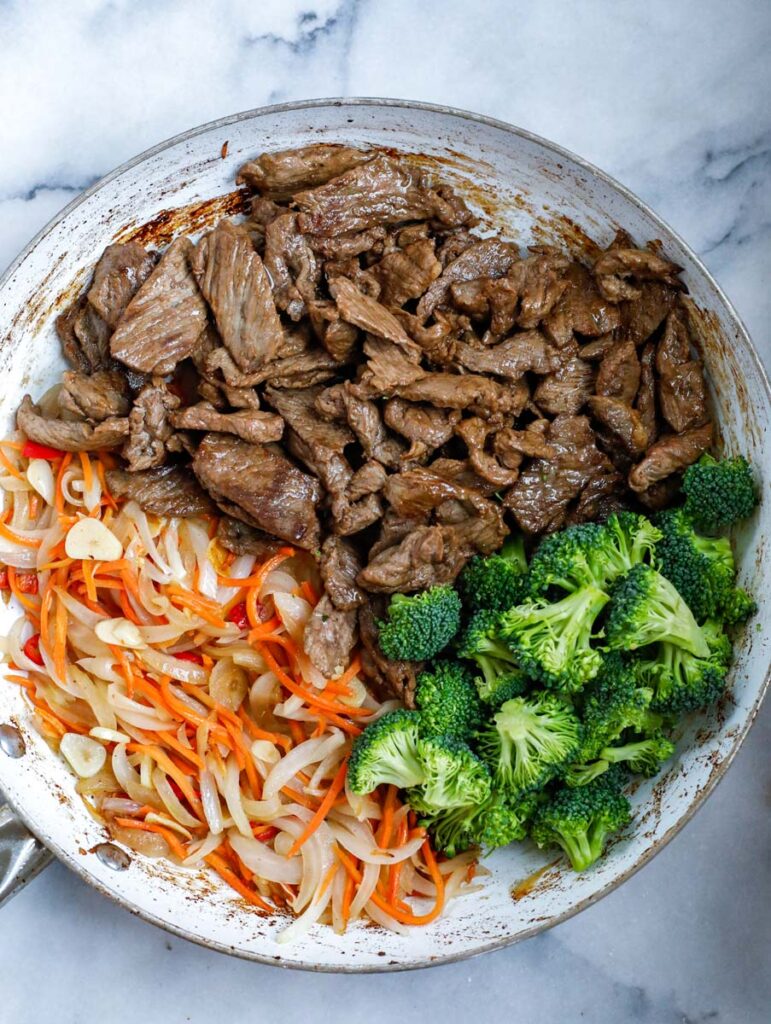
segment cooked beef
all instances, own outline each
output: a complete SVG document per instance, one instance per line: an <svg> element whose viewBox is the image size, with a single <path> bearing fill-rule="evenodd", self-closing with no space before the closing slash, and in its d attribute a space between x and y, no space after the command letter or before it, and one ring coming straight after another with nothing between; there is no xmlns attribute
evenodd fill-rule
<svg viewBox="0 0 771 1024"><path fill-rule="evenodd" d="M107 484L114 497L135 501L143 510L154 515L183 517L212 515L216 510L211 498L201 487L192 472L186 467L168 465L162 467L130 473L120 469L107 470Z"/></svg>
<svg viewBox="0 0 771 1024"><path fill-rule="evenodd" d="M281 417L267 412L255 410L227 413L220 413L209 402L201 402L196 405L187 407L171 415L172 425L177 429L204 431L215 431L233 434L252 444L266 443L281 440L284 425Z"/></svg>
<svg viewBox="0 0 771 1024"><path fill-rule="evenodd" d="M282 328L273 298L269 276L245 229L223 220L197 244L191 260L192 270L204 296L213 313L222 341L243 373L247 374L270 362L276 355L282 343Z"/></svg>
<svg viewBox="0 0 771 1024"><path fill-rule="evenodd" d="M370 685L377 692L381 699L395 698L402 701L407 708L415 708L415 692L418 674L423 666L422 662L395 660L387 658L379 648L379 631L371 604L367 603L359 610L359 623L362 646L362 669Z"/></svg>
<svg viewBox="0 0 771 1024"><path fill-rule="evenodd" d="M276 360L253 373L245 374L241 373L225 348L219 348L207 358L207 371L213 375L220 370L228 386L243 388L253 387L266 382L275 387L292 388L307 388L326 380L340 372L342 366L326 352L319 350L314 350Z"/></svg>
<svg viewBox="0 0 771 1024"><path fill-rule="evenodd" d="M677 498L681 489L682 477L682 472L677 472L656 482L644 491L637 493L637 500L648 510L654 512L670 506Z"/></svg>
<svg viewBox="0 0 771 1024"><path fill-rule="evenodd" d="M479 417L469 417L458 424L455 431L467 445L469 462L477 474L498 488L512 487L518 476L518 466L506 465L499 462L496 454L485 451L488 438L496 430L495 426Z"/></svg>
<svg viewBox="0 0 771 1024"><path fill-rule="evenodd" d="M364 397L380 396L393 394L397 388L409 385L429 376L403 349L383 339L368 336L362 348L367 359L366 368L362 374L356 390Z"/></svg>
<svg viewBox="0 0 771 1024"><path fill-rule="evenodd" d="M182 449L174 439L174 430L170 414L180 406L180 399L169 391L163 382L146 384L135 399L129 418L130 426L129 437L122 450L122 455L127 460L129 470L133 472L150 469L163 465L168 451L178 451Z"/></svg>
<svg viewBox="0 0 771 1024"><path fill-rule="evenodd" d="M642 281L639 286L640 297L634 301L625 302L620 305L623 337L629 339L636 345L642 344L658 329L675 303L678 293L675 289L668 285L657 281Z"/></svg>
<svg viewBox="0 0 771 1024"><path fill-rule="evenodd" d="M664 436L648 449L643 459L629 474L629 485L635 492L644 492L659 481L685 468L694 462L710 447L713 437L712 423L708 423L683 433Z"/></svg>
<svg viewBox="0 0 771 1024"><path fill-rule="evenodd" d="M505 496L504 503L513 513L521 529L529 534L547 533L560 528L564 524L570 503L575 500L595 477L613 474L613 468L606 455L597 448L589 420L583 416L558 415L551 424L545 438L556 454L551 460L536 458L523 469L516 484Z"/></svg>
<svg viewBox="0 0 771 1024"><path fill-rule="evenodd" d="M304 650L311 662L326 679L334 679L341 675L345 669L358 638L357 620L358 616L357 610L340 610L334 606L329 596L324 594L314 608L304 630L303 641Z"/></svg>
<svg viewBox="0 0 771 1024"><path fill-rule="evenodd" d="M535 254L517 263L511 268L508 277L516 282L519 295L519 310L516 322L523 329L534 329L539 322L550 314L568 286L568 280L564 274L571 262L563 253L544 252ZM490 328L495 332L497 327L493 324Z"/></svg>
<svg viewBox="0 0 771 1024"><path fill-rule="evenodd" d="M533 395L534 402L540 410L554 416L564 413L574 415L582 409L594 388L595 371L592 364L584 362L578 355L578 346L570 342L562 351L562 362L558 369L542 378Z"/></svg>
<svg viewBox="0 0 771 1024"><path fill-rule="evenodd" d="M396 345L417 364L421 356L420 348L409 337L397 319L379 302L362 293L348 278L338 277L329 281L329 289L336 303L342 319L377 337L385 339Z"/></svg>
<svg viewBox="0 0 771 1024"><path fill-rule="evenodd" d="M312 550L320 544L320 530L315 508L320 496L320 488L317 482L269 447L250 445L238 438L212 433L205 436L193 457L192 466L199 481L226 513L300 547Z"/></svg>
<svg viewBox="0 0 771 1024"><path fill-rule="evenodd" d="M658 344L656 355L656 368L659 374L658 387L659 406L663 417L677 434L703 424L707 417L706 386L701 362L692 358L690 338L687 324L680 310L675 309L668 315L664 332Z"/></svg>
<svg viewBox="0 0 771 1024"><path fill-rule="evenodd" d="M83 296L56 319L56 328L65 358L79 372L88 373L109 367L110 361L110 327Z"/></svg>
<svg viewBox="0 0 771 1024"><path fill-rule="evenodd" d="M457 226L474 219L465 206L449 202L423 184L419 172L408 165L380 153L369 161L351 169L318 188L294 194L294 200L301 211L298 221L303 232L326 235L366 230L378 226L386 226L410 220L433 219L444 225Z"/></svg>
<svg viewBox="0 0 771 1024"><path fill-rule="evenodd" d="M402 456L405 461L413 459L421 460L448 441L452 437L454 428L460 418L461 412L412 403L399 398L393 398L386 402L384 409L384 417L387 425L410 442L410 449Z"/></svg>
<svg viewBox="0 0 771 1024"><path fill-rule="evenodd" d="M399 396L415 402L426 402L446 409L470 409L478 415L488 417L500 414L520 415L529 399L529 389L523 381L512 385L500 384L486 376L467 374L433 373L424 375L411 383L397 386L392 390Z"/></svg>
<svg viewBox="0 0 771 1024"><path fill-rule="evenodd" d="M325 589L335 607L341 610L347 611L361 606L367 599L355 580L362 568L362 562L358 552L351 542L334 536L327 538L321 548L320 573L325 585Z"/></svg>
<svg viewBox="0 0 771 1024"><path fill-rule="evenodd" d="M387 232L386 228L378 226L366 230L340 234L330 237L319 235L305 235L312 250L325 259L330 260L343 260L360 255L373 249L386 238Z"/></svg>
<svg viewBox="0 0 771 1024"><path fill-rule="evenodd" d="M392 253L385 256L371 268L371 273L380 284L380 301L387 306L403 306L407 301L419 298L429 286L442 273L442 266L436 257L434 242L428 239L419 239Z"/></svg>
<svg viewBox="0 0 771 1024"><path fill-rule="evenodd" d="M277 538L266 533L235 518L225 515L220 518L217 527L216 538L223 547L237 555L254 555L261 562L276 554L281 544Z"/></svg>
<svg viewBox="0 0 771 1024"><path fill-rule="evenodd" d="M383 593L407 593L425 589L437 584L447 583L453 580L462 566L464 560L460 552L455 532L451 528L439 526L420 526L398 543L379 552L357 576L357 582L365 590Z"/></svg>
<svg viewBox="0 0 771 1024"><path fill-rule="evenodd" d="M550 314L544 321L543 328L548 337L559 347L565 347L574 337L575 333L590 337L598 337L612 331L621 325L621 316L618 307L607 302L600 294L589 271L581 263L571 263L565 272L566 288Z"/></svg>
<svg viewBox="0 0 771 1024"><path fill-rule="evenodd" d="M605 298L612 302L639 299L642 291L632 282L646 280L657 280L673 286L678 285L678 274L682 268L659 256L653 250L611 246L597 260L593 268L599 289Z"/></svg>
<svg viewBox="0 0 771 1024"><path fill-rule="evenodd" d="M576 503L569 512L565 520L565 526L592 521L603 521L612 513L627 507L624 495L626 489L624 476L608 463L596 471L582 491Z"/></svg>
<svg viewBox="0 0 771 1024"><path fill-rule="evenodd" d="M117 370L98 370L91 374L67 371L62 374L62 386L58 399L60 409L76 418L99 422L114 417L126 417L131 409L130 395L125 376Z"/></svg>
<svg viewBox="0 0 771 1024"><path fill-rule="evenodd" d="M621 399L602 395L589 397L589 405L593 414L613 435L621 444L628 455L637 457L644 452L647 444L648 432L638 412Z"/></svg>
<svg viewBox="0 0 771 1024"><path fill-rule="evenodd" d="M529 330L518 333L495 345L488 347L476 347L466 343L458 343L455 350L457 361L465 368L475 373L490 374L512 380L519 380L525 373L532 372L542 375L557 370L561 362L559 354L540 332L535 330Z"/></svg>
<svg viewBox="0 0 771 1024"><path fill-rule="evenodd" d="M154 268L156 260L155 255L147 252L138 242L123 243L107 246L96 266L92 283L87 295L88 301L109 327L115 328L129 302Z"/></svg>
<svg viewBox="0 0 771 1024"><path fill-rule="evenodd" d="M286 213L274 219L266 228L263 258L264 266L270 276L276 306L287 313L293 321L299 321L307 312L307 304L315 299L321 268L305 236L300 233L297 227L297 218L295 213Z"/></svg>
<svg viewBox="0 0 771 1024"><path fill-rule="evenodd" d="M658 435L656 392L656 383L654 370L656 355L656 343L648 342L643 348L640 358L640 385L635 404L636 408L646 432L646 448L653 444Z"/></svg>
<svg viewBox="0 0 771 1024"><path fill-rule="evenodd" d="M549 460L555 457L555 449L545 440L549 425L549 420L542 419L535 421L527 426L525 430L517 430L510 428L506 428L496 431L493 440L493 451L501 463L508 468L516 469L520 466L524 456Z"/></svg>
<svg viewBox="0 0 771 1024"><path fill-rule="evenodd" d="M476 241L446 265L441 275L428 288L418 303L417 315L425 320L446 298L453 283L484 277L490 278L503 277L511 267L520 258L516 248L498 238L490 238L480 241Z"/></svg>
<svg viewBox="0 0 771 1024"><path fill-rule="evenodd" d="M349 428L338 422L330 422L319 417L316 410L316 403L322 389L318 386L297 390L290 390L268 387L264 390L266 399L285 421L292 428L307 442L314 446L327 448L334 452L342 454L344 448L354 441L354 434Z"/></svg>
<svg viewBox="0 0 771 1024"><path fill-rule="evenodd" d="M615 398L626 404L631 404L634 400L640 385L641 369L635 345L629 340L619 342L610 349L601 361L595 385L595 390L597 395Z"/></svg>
<svg viewBox="0 0 771 1024"><path fill-rule="evenodd" d="M605 357L618 343L613 333L609 332L588 343L580 345L579 350L580 357L586 361L591 362L601 362Z"/></svg>
<svg viewBox="0 0 771 1024"><path fill-rule="evenodd" d="M144 373L163 375L170 373L180 361L192 353L206 323L206 306L190 269L189 260L193 247L189 239L182 237L171 243L156 266L127 305L110 340L111 355L133 369Z"/></svg>
<svg viewBox="0 0 771 1024"><path fill-rule="evenodd" d="M389 436L385 428L379 407L373 401L357 396L355 388L349 381L326 391L336 391L341 413L338 418L344 418L355 435L366 457L377 461L390 469L400 465L404 449L402 444L394 438ZM319 410L321 395L316 403Z"/></svg>
<svg viewBox="0 0 771 1024"><path fill-rule="evenodd" d="M241 167L236 180L274 200L285 200L291 198L297 191L318 186L371 159L372 153L338 144L318 143L301 148L267 153Z"/></svg>
<svg viewBox="0 0 771 1024"><path fill-rule="evenodd" d="M93 451L114 448L122 442L129 432L129 418L108 418L94 426L85 422L46 418L40 412L39 407L34 404L29 395L25 395L17 411L16 420L18 429L30 440L51 447L66 451Z"/></svg>
<svg viewBox="0 0 771 1024"><path fill-rule="evenodd" d="M366 462L354 472L348 484L347 495L352 502L367 495L376 493L382 489L387 478L387 473L382 463L372 458Z"/></svg>

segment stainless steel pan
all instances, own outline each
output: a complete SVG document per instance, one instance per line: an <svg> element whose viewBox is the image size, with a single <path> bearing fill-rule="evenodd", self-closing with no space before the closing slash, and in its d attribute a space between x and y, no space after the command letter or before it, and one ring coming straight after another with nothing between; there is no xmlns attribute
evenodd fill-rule
<svg viewBox="0 0 771 1024"><path fill-rule="evenodd" d="M147 243L163 244L177 231L194 232L243 203L232 185L237 167L254 153L324 140L401 149L438 169L521 244L550 241L585 252L588 236L603 245L621 225L641 242L659 238L665 253L682 267L692 297L703 312L703 355L713 386L713 401L726 449L748 454L763 480L771 479L771 448L766 442L771 402L768 381L741 321L714 280L685 243L639 200L603 173L556 146L502 122L451 109L401 100L318 100L259 109L205 125L156 147L110 174L71 204L34 239L0 281L0 429L8 429L22 392L42 393L63 368L52 324L57 312L83 284L105 244L137 230ZM499 851L487 862L492 871L482 893L454 901L444 919L405 938L371 928L354 927L343 937L322 926L289 948L275 943L280 922L256 916L207 873L180 869L119 849L83 808L66 767L33 730L17 687L0 684L0 786L16 813L0 817L0 895L10 892L45 863L49 850L106 895L147 920L215 949L282 966L331 971L367 971L420 967L462 958L530 936L572 915L621 884L669 841L702 803L727 768L753 720L768 681L771 584L771 560L765 554L771 511L768 500L736 539L742 580L758 598L760 610L740 647L732 676L732 694L718 709L689 721L678 744L678 754L665 775L636 789L634 823L595 869L579 876L554 863L530 885L515 887L549 862L545 855L523 846ZM2 610L0 628L16 613Z"/></svg>

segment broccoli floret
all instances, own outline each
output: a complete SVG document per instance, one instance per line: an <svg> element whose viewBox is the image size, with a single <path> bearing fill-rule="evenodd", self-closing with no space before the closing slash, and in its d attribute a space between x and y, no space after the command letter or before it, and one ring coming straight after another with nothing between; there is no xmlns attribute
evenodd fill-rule
<svg viewBox="0 0 771 1024"><path fill-rule="evenodd" d="M386 714L367 727L354 741L348 765L347 774L348 785L352 793L362 795L371 792L380 784L386 783L405 788L421 785L425 779L425 770L419 758L419 713L401 709Z"/></svg>
<svg viewBox="0 0 771 1024"><path fill-rule="evenodd" d="M386 657L398 660L425 660L434 656L446 647L457 633L460 626L461 600L455 590L450 585L437 585L424 592L410 596L397 594L392 597L387 612L388 619L378 623L380 646Z"/></svg>
<svg viewBox="0 0 771 1024"><path fill-rule="evenodd" d="M554 695L537 691L526 698L516 698L506 702L493 717L492 725L477 735L477 750L490 767L497 785L512 797L542 785L575 756L581 737L581 727L579 721L566 702Z"/></svg>
<svg viewBox="0 0 771 1024"><path fill-rule="evenodd" d="M574 788L561 788L537 813L530 830L530 836L540 848L558 844L567 854L575 871L584 871L602 855L608 837L628 824L631 819L630 803L621 793L617 775L609 771L585 785Z"/></svg>
<svg viewBox="0 0 771 1024"><path fill-rule="evenodd" d="M658 772L662 764L672 756L675 748L673 743L661 733L641 739L632 741L619 746L611 746L603 749L600 754L600 759L610 764L625 763L633 774L641 774L647 777L652 777Z"/></svg>
<svg viewBox="0 0 771 1024"><path fill-rule="evenodd" d="M718 460L706 452L697 462L686 469L681 487L686 497L684 510L700 528L713 531L729 526L750 515L758 503L758 496L752 471L746 459L741 456Z"/></svg>
<svg viewBox="0 0 771 1024"><path fill-rule="evenodd" d="M656 548L658 569L675 587L699 621L719 614L730 600L734 589L735 566L730 541L726 538L708 538L696 533L692 521L682 508L663 511L656 518L663 535Z"/></svg>
<svg viewBox="0 0 771 1024"><path fill-rule="evenodd" d="M599 586L594 569L590 562L590 555L603 543L603 527L597 524L589 523L574 526L550 535L542 540L531 560L528 570L527 586L529 595L535 597L545 594L551 587L558 587L570 593L585 586Z"/></svg>
<svg viewBox="0 0 771 1024"><path fill-rule="evenodd" d="M489 797L491 789L491 777L486 765L475 755L468 745L453 737L437 736L419 740L418 755L425 774L425 781L419 786L411 788L407 794L410 804L417 812L430 814L456 807L482 803Z"/></svg>
<svg viewBox="0 0 771 1024"><path fill-rule="evenodd" d="M708 644L692 612L670 581L648 565L638 563L616 587L605 628L606 642L609 649L634 650L658 641L666 641L705 658L709 652Z"/></svg>
<svg viewBox="0 0 771 1024"><path fill-rule="evenodd" d="M505 794L494 790L483 803L474 803L450 809L420 820L420 824L429 829L435 847L450 858L472 846L482 846L489 850L526 838L528 825L543 798L541 793L528 794L518 800L512 800Z"/></svg>
<svg viewBox="0 0 771 1024"><path fill-rule="evenodd" d="M620 652L610 652L605 658L598 674L585 691L581 718L583 726L583 738L577 761L589 762L600 756L600 751L617 740L626 729L632 728L639 732L645 732L660 727L660 721L648 711L654 694L651 687L642 685L633 666L628 664Z"/></svg>
<svg viewBox="0 0 771 1024"><path fill-rule="evenodd" d="M520 602L525 595L525 586L527 563L525 558L523 537L519 536L507 541L499 552L486 557L476 556L470 560L458 578L458 585L465 607L471 611L485 610L502 611Z"/></svg>
<svg viewBox="0 0 771 1024"><path fill-rule="evenodd" d="M429 668L418 675L415 693L415 701L421 715L420 729L422 735L453 736L466 741L481 722L483 717L482 705L471 672L458 661L442 660L433 663Z"/></svg>
<svg viewBox="0 0 771 1024"><path fill-rule="evenodd" d="M459 657L473 661L481 673L474 678L481 699L491 705L499 704L510 696L518 695L526 688L527 680L512 651L496 637L500 613L481 609L472 616L457 642L457 652Z"/></svg>
<svg viewBox="0 0 771 1024"><path fill-rule="evenodd" d="M551 688L572 692L579 690L585 683L596 675L602 661L600 652L591 646L595 621L609 599L605 592L594 587L586 586L567 595L560 601L552 603L542 598L528 601L501 615L498 634L511 648L521 668L529 675Z"/></svg>
<svg viewBox="0 0 771 1024"><path fill-rule="evenodd" d="M696 656L674 644L664 642L657 645L655 657L641 659L635 668L642 682L652 687L654 692L651 707L655 711L665 715L681 715L716 702L724 691L726 675L731 661L732 653L730 641L717 622L709 621L702 626L702 633L708 644L708 654L704 657Z"/></svg>
<svg viewBox="0 0 771 1024"><path fill-rule="evenodd" d="M734 625L744 622L757 611L757 605L754 599L745 589L733 587L723 602L719 612L725 624Z"/></svg>

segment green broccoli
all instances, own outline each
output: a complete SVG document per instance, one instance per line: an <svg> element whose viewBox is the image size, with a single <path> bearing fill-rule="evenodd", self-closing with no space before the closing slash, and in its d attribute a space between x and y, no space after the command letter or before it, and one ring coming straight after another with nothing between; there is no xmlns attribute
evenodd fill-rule
<svg viewBox="0 0 771 1024"><path fill-rule="evenodd" d="M733 587L723 602L720 609L720 615L725 625L736 625L745 621L757 611L757 605L753 597L744 589L737 587Z"/></svg>
<svg viewBox="0 0 771 1024"><path fill-rule="evenodd" d="M647 564L637 564L616 587L605 628L606 641L609 649L634 650L658 641L665 641L683 648L700 657L705 657L710 653L707 642L689 607L669 580Z"/></svg>
<svg viewBox="0 0 771 1024"><path fill-rule="evenodd" d="M636 665L637 674L643 683L652 687L653 693L651 708L655 711L668 716L681 715L713 703L719 699L725 688L725 681L732 655L731 643L719 624L709 620L702 628L702 634L707 641L708 651L706 656L699 657L674 644L665 642L658 645L653 656L641 658Z"/></svg>
<svg viewBox="0 0 771 1024"><path fill-rule="evenodd" d="M430 831L435 848L451 858L472 846L481 846L491 850L525 838L527 834L528 825L543 798L542 793L530 793L518 800L511 800L507 795L494 790L485 801L452 808L420 819L420 823Z"/></svg>
<svg viewBox="0 0 771 1024"><path fill-rule="evenodd" d="M458 661L438 660L418 675L415 696L416 705L420 711L420 729L422 735L449 735L466 741L481 722L483 715L481 702L471 672Z"/></svg>
<svg viewBox="0 0 771 1024"><path fill-rule="evenodd" d="M633 566L650 559L661 536L660 530L645 516L629 511L620 511L609 516L602 529L602 535L598 544L593 547L589 559L599 584L599 580L606 587L631 570Z"/></svg>
<svg viewBox="0 0 771 1024"><path fill-rule="evenodd" d="M387 612L388 620L378 622L380 647L386 657L397 660L411 660L420 661L433 657L447 646L456 634L460 626L461 601L455 590L450 585L437 585L424 592L410 596L399 594L392 596Z"/></svg>
<svg viewBox="0 0 771 1024"><path fill-rule="evenodd" d="M493 717L492 724L477 735L477 750L490 767L497 785L512 797L542 785L557 773L559 769L573 758L580 744L581 728L579 721L566 702L554 695L538 691L527 698L516 698L506 702Z"/></svg>
<svg viewBox="0 0 771 1024"><path fill-rule="evenodd" d="M622 654L614 651L607 654L597 676L588 686L584 694L582 713L583 737L576 761L589 762L600 756L600 751L617 740L626 729L632 728L639 732L646 732L660 728L660 719L648 711L654 694L651 687L642 685L633 665L629 665Z"/></svg>
<svg viewBox="0 0 771 1024"><path fill-rule="evenodd" d="M730 526L751 514L758 503L758 495L752 471L746 459L741 456L718 460L706 452L698 461L686 469L681 489L686 496L684 509L698 527L713 531Z"/></svg>
<svg viewBox="0 0 771 1024"><path fill-rule="evenodd" d="M525 558L523 537L518 536L508 540L499 552L486 557L478 556L472 558L461 573L457 582L465 607L471 611L485 610L502 611L518 603L525 597L525 586L527 563Z"/></svg>
<svg viewBox="0 0 771 1024"><path fill-rule="evenodd" d="M410 804L417 812L430 814L456 807L482 803L489 797L491 789L491 778L487 767L472 751L468 745L453 737L443 736L434 736L419 740L418 755L425 774L425 781L420 785L409 789L407 795Z"/></svg>
<svg viewBox="0 0 771 1024"><path fill-rule="evenodd" d="M598 586L594 568L590 563L590 556L603 542L603 527L597 524L589 523L576 525L550 535L543 539L533 555L528 569L527 584L529 596L536 597L544 595L554 586L571 593L586 586Z"/></svg>
<svg viewBox="0 0 771 1024"><path fill-rule="evenodd" d="M381 784L388 783L404 788L420 785L425 781L426 773L419 757L419 713L401 709L387 713L370 725L354 740L348 764L347 775L348 785L352 793L361 795L369 793Z"/></svg>
<svg viewBox="0 0 771 1024"><path fill-rule="evenodd" d="M458 656L473 661L481 672L474 680L480 697L487 704L498 707L507 698L521 694L527 686L527 679L510 649L496 637L500 613L481 609L472 616L456 643Z"/></svg>
<svg viewBox="0 0 771 1024"><path fill-rule="evenodd" d="M602 660L600 652L591 646L595 621L609 599L605 592L590 585L569 594L559 601L552 603L542 598L528 601L502 614L499 626L499 635L511 648L521 668L529 675L551 688L575 692L596 675Z"/></svg>
<svg viewBox="0 0 771 1024"><path fill-rule="evenodd" d="M530 829L530 837L541 848L559 845L567 854L575 871L584 871L601 856L609 836L627 825L631 819L630 803L621 792L618 777L615 773L608 771L586 785L574 788L561 788L537 813Z"/></svg>
<svg viewBox="0 0 771 1024"><path fill-rule="evenodd" d="M600 753L600 760L612 764L625 763L633 774L641 774L647 777L652 777L658 772L662 764L674 754L675 745L660 732L644 738L627 742L622 745L606 747Z"/></svg>

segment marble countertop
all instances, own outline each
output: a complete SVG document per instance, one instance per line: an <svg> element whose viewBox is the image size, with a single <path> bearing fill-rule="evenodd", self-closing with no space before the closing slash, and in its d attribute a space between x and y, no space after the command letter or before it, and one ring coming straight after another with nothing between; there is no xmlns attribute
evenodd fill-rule
<svg viewBox="0 0 771 1024"><path fill-rule="evenodd" d="M335 95L399 96L454 105L496 116L554 140L607 170L649 202L703 257L737 307L771 370L771 6L756 0L647 0L599 0L583 5L568 0L484 0L478 3L400 0L159 0L155 3L126 0L29 0L24 4L0 0L0 267L4 266L44 223L91 182L134 154L188 127L240 110L286 100ZM165 934L112 905L59 865L50 868L1 911L0 962L1 1017L10 1024L128 1022L274 1021L394 1021L436 1017L450 1024L472 1017L540 1022L760 1024L768 1020L771 1001L771 833L770 706L766 706L724 782L682 834L639 874L592 909L534 940L472 961L401 976L307 976L229 959Z"/></svg>

